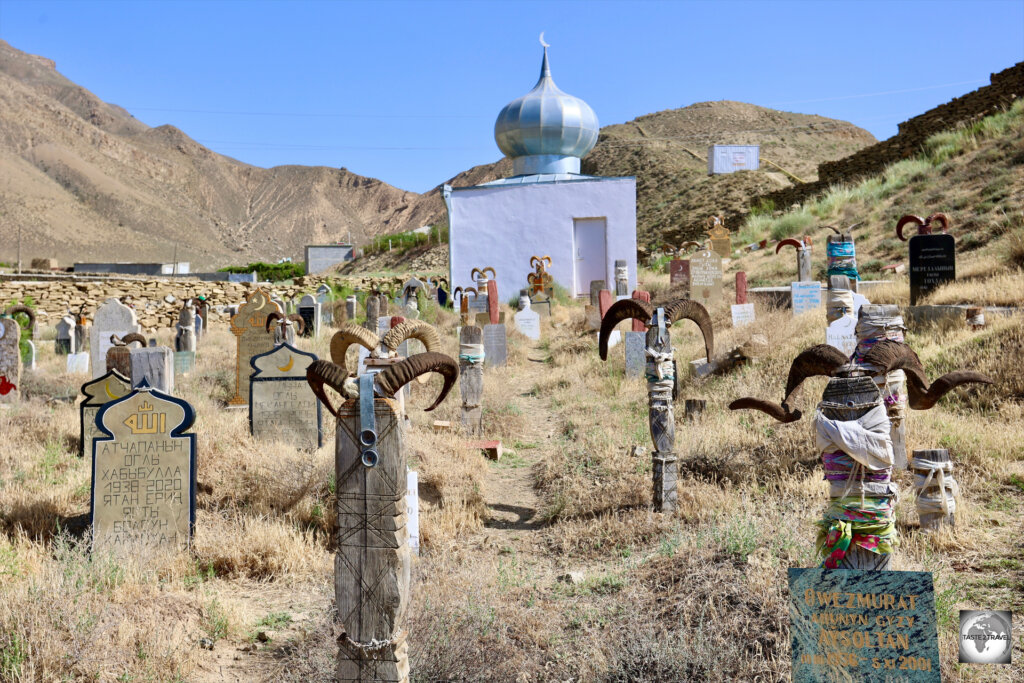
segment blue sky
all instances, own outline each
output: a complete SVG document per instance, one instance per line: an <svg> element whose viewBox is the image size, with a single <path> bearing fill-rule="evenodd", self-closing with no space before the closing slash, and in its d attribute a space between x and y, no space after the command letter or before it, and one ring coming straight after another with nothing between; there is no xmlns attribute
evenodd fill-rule
<svg viewBox="0 0 1024 683"><path fill-rule="evenodd" d="M0 37L21 50L55 59L59 72L150 125L172 124L216 151L255 165L307 164L343 167L421 193L459 172L502 156L493 141L493 122L500 108L534 86L541 56L538 33L546 31L554 79L562 89L589 102L604 125L702 101L727 99L849 120L882 139L896 133L896 123L986 83L989 75L1024 59L1024 0L953 2L533 2L113 2L0 0Z"/></svg>

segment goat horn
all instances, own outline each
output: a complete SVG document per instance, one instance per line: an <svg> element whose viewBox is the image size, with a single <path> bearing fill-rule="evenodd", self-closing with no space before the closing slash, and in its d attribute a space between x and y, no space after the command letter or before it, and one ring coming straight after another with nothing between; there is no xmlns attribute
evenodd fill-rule
<svg viewBox="0 0 1024 683"><path fill-rule="evenodd" d="M347 372L345 360L347 351L352 344L358 344L373 352L379 345L380 339L372 332L352 322L346 322L333 336L330 343L330 353L333 363Z"/></svg>
<svg viewBox="0 0 1024 683"><path fill-rule="evenodd" d="M34 328L36 319L35 315L32 309L25 305L12 305L5 310L4 314L13 318L14 315L18 313L23 313L29 318L29 329Z"/></svg>
<svg viewBox="0 0 1024 683"><path fill-rule="evenodd" d="M410 338L417 339L423 343L427 351L438 351L441 344L439 334L433 327L426 323L418 320L408 319L387 331L380 343L391 351L396 351L401 343Z"/></svg>
<svg viewBox="0 0 1024 683"><path fill-rule="evenodd" d="M861 223L863 222L859 222L852 225L851 225L846 229L848 233L852 232L853 229L863 224Z"/></svg>
<svg viewBox="0 0 1024 683"><path fill-rule="evenodd" d="M926 224L930 225L934 222L939 222L942 226L942 230L945 234L949 227L949 221L948 216L942 213L935 213L926 218Z"/></svg>
<svg viewBox="0 0 1024 683"><path fill-rule="evenodd" d="M494 268L492 267L485 267L481 272L481 274L485 274L489 271L491 274L491 279L495 278L496 276L496 272Z"/></svg>
<svg viewBox="0 0 1024 683"><path fill-rule="evenodd" d="M287 320L291 321L297 325L297 334L301 336L305 331L306 326L304 318L298 314L291 314L287 316Z"/></svg>
<svg viewBox="0 0 1024 683"><path fill-rule="evenodd" d="M417 377L430 372L437 372L443 376L444 382L440 393L431 405L424 410L429 412L438 406L446 397L454 385L459 373L458 366L455 360L445 354L434 352L424 352L410 357L388 366L375 377L377 386L389 397L393 397L401 388Z"/></svg>
<svg viewBox="0 0 1024 683"><path fill-rule="evenodd" d="M630 298L617 301L607 310L602 321L599 337L599 352L601 360L607 360L608 344L609 337L617 325L624 320L631 319L639 320L645 325L649 325L653 314L653 309L650 303Z"/></svg>
<svg viewBox="0 0 1024 683"><path fill-rule="evenodd" d="M822 344L811 347L802 352L793 360L788 376L784 400L779 404L752 397L739 398L728 405L731 410L750 409L760 410L782 423L790 423L799 420L802 415L801 411L791 409L790 402L805 379L814 376L832 376L836 370L848 362L847 356L831 345Z"/></svg>
<svg viewBox="0 0 1024 683"><path fill-rule="evenodd" d="M793 246L799 250L804 248L804 244L797 240L793 238L787 238L779 242L776 248L776 254L778 254L782 247L787 246Z"/></svg>
<svg viewBox="0 0 1024 683"><path fill-rule="evenodd" d="M265 328L267 332L270 332L272 325L279 321L285 320L285 316L281 313L276 311L274 311L267 315Z"/></svg>
<svg viewBox="0 0 1024 683"><path fill-rule="evenodd" d="M694 241L688 241L681 244L680 250L684 252L688 247L693 246L697 247L699 250L701 247L701 243Z"/></svg>
<svg viewBox="0 0 1024 683"><path fill-rule="evenodd" d="M799 420L802 415L801 411L797 410L792 412L782 405L765 400L752 397L746 397L732 401L729 405L730 410L738 410L753 409L762 411L778 421L784 423L790 423Z"/></svg>
<svg viewBox="0 0 1024 683"><path fill-rule="evenodd" d="M835 234L840 235L842 234L840 230L834 226L830 225L826 225L822 228L831 229Z"/></svg>
<svg viewBox="0 0 1024 683"><path fill-rule="evenodd" d="M906 215L899 219L896 226L896 231L898 238L902 241L906 241L909 239L903 235L903 227L909 224L919 226L924 226L927 221L919 216L910 214L912 215Z"/></svg>
<svg viewBox="0 0 1024 683"><path fill-rule="evenodd" d="M478 268L474 268L471 272L471 279L475 281L476 279L477 281L477 274L483 275L483 272Z"/></svg>
<svg viewBox="0 0 1024 683"><path fill-rule="evenodd" d="M669 303L664 306L668 326L673 324L679 319L689 319L697 324L705 341L706 355L707 361L711 362L713 358L714 336L711 318L705 307L698 302L687 299L678 299Z"/></svg>
<svg viewBox="0 0 1024 683"><path fill-rule="evenodd" d="M122 344L127 346L134 342L139 342L142 346L146 346L147 342L144 336L139 333L134 332L126 335L121 339Z"/></svg>
<svg viewBox="0 0 1024 683"><path fill-rule="evenodd" d="M879 374L887 374L895 370L904 370L908 378L907 387L910 407L915 410L926 410L932 408L945 395L958 386L969 383L992 384L993 380L983 374L971 371L955 371L945 374L929 385L926 373L916 353L906 344L890 340L883 340L874 345L863 358L864 363L881 369Z"/></svg>
<svg viewBox="0 0 1024 683"><path fill-rule="evenodd" d="M307 367L306 375L307 381L314 393L318 398L336 418L340 417L324 390L325 383L341 395L344 381L348 376L346 368L325 360L316 360Z"/></svg>

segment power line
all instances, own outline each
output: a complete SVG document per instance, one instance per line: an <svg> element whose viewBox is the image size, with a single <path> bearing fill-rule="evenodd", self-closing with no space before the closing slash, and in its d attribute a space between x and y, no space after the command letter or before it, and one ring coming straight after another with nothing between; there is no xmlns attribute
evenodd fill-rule
<svg viewBox="0 0 1024 683"><path fill-rule="evenodd" d="M349 118L372 119L484 119L493 117L479 115L418 113L412 114L328 113L304 112L265 112L214 110L159 108L123 106L127 111L146 111L172 113L190 113L220 115L241 116L301 117L308 118Z"/></svg>
<svg viewBox="0 0 1024 683"><path fill-rule="evenodd" d="M984 83L989 81L976 79L973 80L951 83L926 86L914 88L860 94L794 101L768 103L766 106L773 106L812 103L845 100L863 98L922 91L957 86Z"/></svg>

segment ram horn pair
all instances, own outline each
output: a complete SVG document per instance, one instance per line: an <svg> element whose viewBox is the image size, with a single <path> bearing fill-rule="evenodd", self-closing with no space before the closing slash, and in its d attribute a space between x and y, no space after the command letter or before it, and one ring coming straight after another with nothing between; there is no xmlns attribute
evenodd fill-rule
<svg viewBox="0 0 1024 683"><path fill-rule="evenodd" d="M926 218L915 215L906 215L899 219L896 226L896 234L901 241L906 241L910 238L904 236L903 229L906 225L917 226L919 235L932 234L932 223L941 224L942 232L946 232L949 227L949 219L944 213L935 213Z"/></svg>
<svg viewBox="0 0 1024 683"><path fill-rule="evenodd" d="M296 324L297 328L297 334L301 336L305 331L305 321L299 314L291 314L287 315L274 311L267 316L266 323L266 331L269 332L275 324L282 325Z"/></svg>
<svg viewBox="0 0 1024 683"><path fill-rule="evenodd" d="M36 318L34 311L29 307L25 305L13 305L4 310L4 315L12 318L19 313L24 314L29 320L28 328L30 330L34 329Z"/></svg>
<svg viewBox="0 0 1024 683"><path fill-rule="evenodd" d="M694 241L687 241L682 244L678 250L677 253L685 254L690 247L696 247L698 250L703 249L701 243Z"/></svg>
<svg viewBox="0 0 1024 683"><path fill-rule="evenodd" d="M374 392L382 398L391 398L407 384L413 380L428 373L435 372L443 376L444 382L440 393L426 411L432 411L445 399L451 390L459 374L458 365L452 358L444 354L430 351L414 355L386 367L374 376ZM348 378L348 373L344 366L325 360L316 360L307 369L307 381L315 394L335 417L341 417L325 392L324 385L329 386L340 394L345 395L345 382Z"/></svg>
<svg viewBox="0 0 1024 683"><path fill-rule="evenodd" d="M471 279L478 282L487 280L487 273L490 272L490 279L496 278L496 270L492 267L486 267L482 269L474 268L471 272ZM478 279L477 275L481 276Z"/></svg>
<svg viewBox="0 0 1024 683"><path fill-rule="evenodd" d="M630 319L638 320L648 327L652 324L656 307L647 302L631 298L617 301L607 311L602 321L599 337L599 353L602 360L607 360L608 341L612 332L622 321ZM687 299L677 299L664 305L665 325L670 326L680 319L689 319L697 324L703 336L708 362L712 360L714 341L712 323L707 310L698 302Z"/></svg>
<svg viewBox="0 0 1024 683"><path fill-rule="evenodd" d="M147 342L144 336L139 333L135 333L133 332L121 337L115 334L111 335L110 340L111 344L116 347L127 346L135 342L139 343L144 347L146 346Z"/></svg>
<svg viewBox="0 0 1024 683"><path fill-rule="evenodd" d="M845 236L849 237L852 230L862 224L860 221L846 228L845 232L841 231L836 227L832 225L828 225L822 226L822 229L829 229L833 231L836 235Z"/></svg>
<svg viewBox="0 0 1024 683"><path fill-rule="evenodd" d="M974 383L991 384L992 380L983 374L970 371L955 371L942 376L929 385L926 373L916 353L908 346L900 342L884 340L874 345L863 357L863 364L877 368L878 374L885 374L897 370L904 370L908 378L907 384L910 408L917 410L931 409L942 397L953 389L964 384ZM731 410L751 409L760 410L780 422L789 423L799 420L802 415L801 411L793 408L791 403L805 379L816 376L832 377L844 366L849 363L849 359L836 348L826 344L811 347L800 353L791 364L784 397L781 404L753 397L739 398L728 405Z"/></svg>
<svg viewBox="0 0 1024 683"><path fill-rule="evenodd" d="M367 349L376 357L394 357L400 345L408 339L416 339L423 343L428 353L439 350L441 343L438 332L431 326L425 322L413 319L407 319L379 337L365 328L350 322L345 323L333 336L330 345L330 352L333 363L344 371L347 377L348 371L345 360L348 349L353 345L359 345Z"/></svg>

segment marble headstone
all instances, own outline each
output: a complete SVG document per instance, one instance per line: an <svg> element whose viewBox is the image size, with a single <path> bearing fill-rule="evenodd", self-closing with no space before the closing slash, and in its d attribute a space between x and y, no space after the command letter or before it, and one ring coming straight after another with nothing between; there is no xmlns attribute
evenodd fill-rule
<svg viewBox="0 0 1024 683"><path fill-rule="evenodd" d="M140 333L141 329L137 321L135 311L115 298L110 298L96 311L90 331L90 357L93 377L96 378L106 373L106 362L107 352L113 345L109 338L114 334L122 338L130 333Z"/></svg>
<svg viewBox="0 0 1024 683"><path fill-rule="evenodd" d="M632 331L625 332L625 373L627 377L639 377L644 374L646 363L646 357L645 353L646 345L646 332Z"/></svg>
<svg viewBox="0 0 1024 683"><path fill-rule="evenodd" d="M332 291L326 284L321 284L316 291L316 300L320 307L321 315L320 319L321 325L329 325L333 323L333 313L331 304L332 300Z"/></svg>
<svg viewBox="0 0 1024 683"><path fill-rule="evenodd" d="M704 250L693 255L689 261L689 273L690 279L689 290L691 299L702 304L706 309L710 309L722 300L723 279L722 258L716 253L708 250Z"/></svg>
<svg viewBox="0 0 1024 683"><path fill-rule="evenodd" d="M318 357L314 354L305 352L285 343L266 353L255 356L249 361L253 371L250 377L250 432L257 441L280 441L304 450L314 450L322 446L322 409L319 401L306 380L306 370Z"/></svg>
<svg viewBox="0 0 1024 683"><path fill-rule="evenodd" d="M956 267L955 238L948 234L926 234L910 237L909 245L910 305L917 305L919 299L946 282L956 280Z"/></svg>
<svg viewBox="0 0 1024 683"><path fill-rule="evenodd" d="M195 435L185 432L194 424L195 416L192 406L185 401L144 386L119 399L110 401L101 408L96 418L99 435L93 440L91 514L94 552L137 552L142 548L184 549L189 545L195 521Z"/></svg>
<svg viewBox="0 0 1024 683"><path fill-rule="evenodd" d="M513 317L516 327L519 332L530 339L536 340L540 340L540 316L528 307L516 313Z"/></svg>
<svg viewBox="0 0 1024 683"><path fill-rule="evenodd" d="M55 352L58 355L69 355L76 346L75 341L76 328L74 317L69 314L62 317L56 325Z"/></svg>

